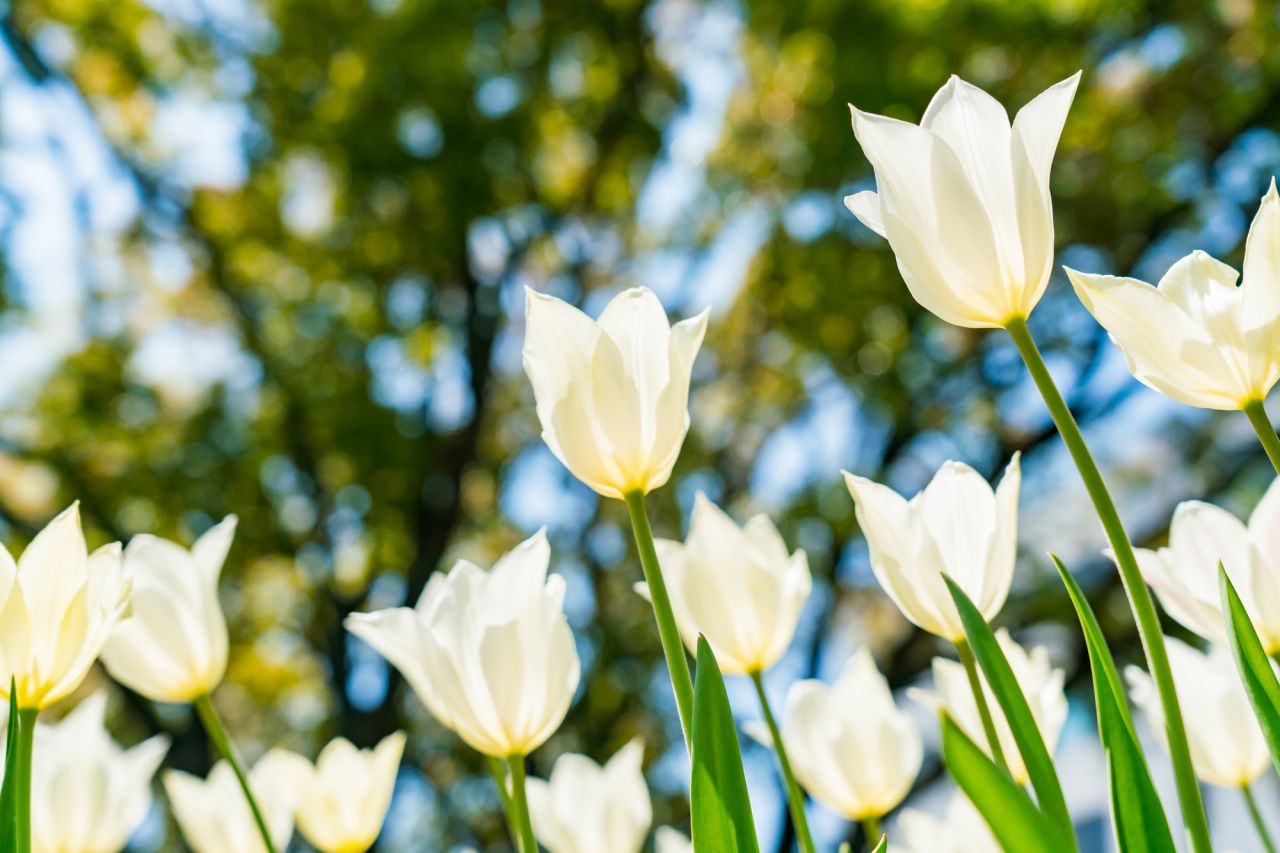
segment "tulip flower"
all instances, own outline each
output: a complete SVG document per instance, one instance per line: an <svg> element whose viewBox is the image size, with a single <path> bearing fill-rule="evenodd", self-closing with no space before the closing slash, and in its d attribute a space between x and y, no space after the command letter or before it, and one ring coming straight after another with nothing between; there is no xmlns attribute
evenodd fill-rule
<svg viewBox="0 0 1280 853"><path fill-rule="evenodd" d="M652 820L651 802L642 769L644 746L640 740L633 740L615 754L603 767L583 755L565 754L555 762L549 781L530 779L528 783L529 806L537 839L551 853L638 853L642 847Z"/></svg>
<svg viewBox="0 0 1280 853"><path fill-rule="evenodd" d="M878 671L867 649L861 649L848 661L836 682L829 686L815 679L796 682L789 691L782 735L798 781L817 800L844 817L856 820L875 820L899 804L911 788L923 759L923 743L909 716L896 707L887 682Z"/></svg>
<svg viewBox="0 0 1280 853"><path fill-rule="evenodd" d="M670 827L664 826L658 828L655 834L655 853L693 853L693 846L689 837Z"/></svg>
<svg viewBox="0 0 1280 853"><path fill-rule="evenodd" d="M812 586L807 557L802 549L790 554L775 525L764 515L754 516L741 528L724 512L699 492L695 499L688 537L684 543L660 539L655 542L681 633L689 649L696 652L698 634L704 634L724 675L760 673L774 664L790 644L798 618Z"/></svg>
<svg viewBox="0 0 1280 853"><path fill-rule="evenodd" d="M190 549L150 534L133 537L124 553L125 569L133 584L131 616L121 622L103 650L103 663L115 679L153 701L188 703L212 691L221 682L226 668L228 649L227 626L217 597L218 580L236 529L237 517L231 515L202 535Z"/></svg>
<svg viewBox="0 0 1280 853"><path fill-rule="evenodd" d="M414 608L400 607L348 616L345 627L380 653L402 673L432 715L477 751L498 758L527 754L542 744L561 724L578 685L580 666L571 630L563 612L564 580L559 575L547 577L550 549L544 528L506 555L488 572L463 559L446 575L434 574Z"/></svg>
<svg viewBox="0 0 1280 853"><path fill-rule="evenodd" d="M889 241L905 283L916 301L949 324L976 328L1005 326L1011 318L1025 318L1041 298L1050 276L1055 238L1048 178L1057 144L1079 81L1078 73L1043 92L1020 110L1011 125L1004 107L984 91L953 76L934 96L919 125L861 111L850 105L855 136L874 169L877 191L864 191L845 198L846 206L864 225Z"/></svg>
<svg viewBox="0 0 1280 853"><path fill-rule="evenodd" d="M1081 300L1121 349L1132 374L1147 386L1189 405L1230 411L1266 397L1280 375L1280 201L1274 178L1249 231L1245 248L1243 285L1237 285L1238 272L1199 250L1177 261L1155 287L1134 279L1066 270Z"/></svg>
<svg viewBox="0 0 1280 853"><path fill-rule="evenodd" d="M1174 513L1167 547L1135 550L1145 578L1171 617L1213 644L1227 644L1226 618L1222 612L1217 568L1220 561L1237 589L1268 654L1280 651L1280 479L1274 480L1250 516L1247 526L1225 509L1196 500L1179 504Z"/></svg>
<svg viewBox="0 0 1280 853"><path fill-rule="evenodd" d="M101 547L89 555L81 529L78 506L74 504L51 521L30 543L17 562L0 545L0 699L9 700L11 680L16 680L16 699L19 709L38 711L66 697L79 686L125 611L129 595L129 583L122 567L120 544L115 543Z"/></svg>
<svg viewBox="0 0 1280 853"><path fill-rule="evenodd" d="M1046 648L1038 647L1027 650L1013 640L1004 628L995 633L1000 646L1026 699L1038 729L1050 753L1054 750L1067 715L1068 707L1064 691L1064 671L1051 666ZM934 691L911 690L913 698L937 710L944 710L969 737L991 754L969 677L961 663L943 658L935 658L932 664ZM1009 725L985 677L980 675L982 688L1010 774L1021 785L1030 779Z"/></svg>
<svg viewBox="0 0 1280 853"><path fill-rule="evenodd" d="M908 501L887 487L844 471L846 483L856 505L856 517L869 545L872 570L880 584L904 615L920 628L954 643L964 641L965 631L941 574L946 573L959 585L989 621L1002 609L1012 581L1017 542L1017 504L1020 485L1019 457L1015 454L995 492L969 465L948 460L924 490Z"/></svg>
<svg viewBox="0 0 1280 853"><path fill-rule="evenodd" d="M255 822L254 816L230 765L224 759L214 766L207 779L203 780L180 771L168 771L163 774L163 783L175 817L188 846L196 853L264 853L268 850ZM288 766L291 760L281 751L272 751L263 756L248 774L248 783L259 806L273 846L282 851L287 845L293 830L294 795Z"/></svg>
<svg viewBox="0 0 1280 853"><path fill-rule="evenodd" d="M296 795L295 816L297 828L320 853L363 853L372 847L380 832L390 804L406 739L404 732L397 732L385 738L373 749L359 749L344 738L335 738L321 751L314 765L302 757L289 753L286 766Z"/></svg>
<svg viewBox="0 0 1280 853"><path fill-rule="evenodd" d="M603 496L621 499L631 492L647 493L667 483L690 423L687 406L691 370L706 329L709 311L671 326L658 298L647 288L633 288L616 295L595 322L575 307L553 297L527 289L526 328L523 362L533 388L544 442L577 478Z"/></svg>
<svg viewBox="0 0 1280 853"><path fill-rule="evenodd" d="M939 817L914 809L904 809L898 820L898 835L901 840L903 853L1001 853L1002 849L984 819L964 793L957 791L951 797L943 815Z"/></svg>
<svg viewBox="0 0 1280 853"><path fill-rule="evenodd" d="M58 724L39 726L36 735L39 760L34 763L31 838L33 853L116 853L123 850L130 836L145 819L152 803L151 782L168 749L168 738L159 734L127 750L117 745L105 728L106 694L99 691L86 698Z"/></svg>

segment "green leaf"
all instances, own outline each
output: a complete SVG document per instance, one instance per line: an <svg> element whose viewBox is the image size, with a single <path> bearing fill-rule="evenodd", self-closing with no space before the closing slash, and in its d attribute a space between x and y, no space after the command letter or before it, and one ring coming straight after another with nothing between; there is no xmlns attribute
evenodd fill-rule
<svg viewBox="0 0 1280 853"><path fill-rule="evenodd" d="M879 841L875 846L871 853L884 853L887 849L887 835L882 834Z"/></svg>
<svg viewBox="0 0 1280 853"><path fill-rule="evenodd" d="M1175 850L1167 818L1151 777L1135 732L1118 672L1096 618L1083 592L1063 563L1055 555L1050 555L1063 580L1082 626L1092 671L1100 737L1106 755L1113 824L1118 848L1123 853L1152 850Z"/></svg>
<svg viewBox="0 0 1280 853"><path fill-rule="evenodd" d="M1230 579L1220 563L1219 574L1223 611L1226 617L1230 645L1245 687L1270 750L1274 765L1280 771L1280 684L1258 635Z"/></svg>
<svg viewBox="0 0 1280 853"><path fill-rule="evenodd" d="M1055 827L1060 837L1074 845L1074 831L1061 786L1048 750L1023 693L994 633L981 613L964 592L949 576L943 577L959 612L969 644L1007 720L1033 787L1041 811Z"/></svg>
<svg viewBox="0 0 1280 853"><path fill-rule="evenodd" d="M736 730L722 676L709 645L701 636L698 642L693 707L691 796L692 838L697 853L759 853L758 845Z"/></svg>
<svg viewBox="0 0 1280 853"><path fill-rule="evenodd" d="M3 783L0 787L0 851L10 851L18 849L17 830L17 793L16 788L17 774L15 767L19 752L18 739L19 716L16 701L16 680L11 679L8 725Z"/></svg>
<svg viewBox="0 0 1280 853"><path fill-rule="evenodd" d="M1011 779L1007 772L997 765L944 713L942 717L942 738L943 758L950 775L983 817L1004 850L1022 853L1064 853L1075 849L1073 839L1063 836L1037 808L1027 793Z"/></svg>

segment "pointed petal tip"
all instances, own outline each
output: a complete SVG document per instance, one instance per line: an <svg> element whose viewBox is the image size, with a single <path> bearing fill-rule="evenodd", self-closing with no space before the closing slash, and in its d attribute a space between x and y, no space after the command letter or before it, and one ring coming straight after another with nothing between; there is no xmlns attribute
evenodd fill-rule
<svg viewBox="0 0 1280 853"><path fill-rule="evenodd" d="M1272 176L1270 182L1268 191L1263 197L1262 201L1264 202L1273 203L1280 202L1280 196L1277 192L1277 184L1275 176Z"/></svg>

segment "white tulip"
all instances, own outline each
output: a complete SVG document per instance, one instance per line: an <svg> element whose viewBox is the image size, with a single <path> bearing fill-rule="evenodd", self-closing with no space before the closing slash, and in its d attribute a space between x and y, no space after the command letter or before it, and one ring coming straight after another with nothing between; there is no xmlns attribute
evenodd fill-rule
<svg viewBox="0 0 1280 853"><path fill-rule="evenodd" d="M42 709L71 694L82 682L127 607L130 586L123 570L120 544L113 543L88 554L80 523L78 505L74 504L51 521L31 542L17 562L0 545L0 698L8 701L12 679L16 679L17 705L24 709Z"/></svg>
<svg viewBox="0 0 1280 853"><path fill-rule="evenodd" d="M33 853L118 853L148 814L152 803L151 782L168 749L168 738L159 734L127 750L117 745L105 728L106 694L99 691L86 698L59 723L35 728L37 759L32 767L31 836Z"/></svg>
<svg viewBox="0 0 1280 853"><path fill-rule="evenodd" d="M343 737L329 742L320 753L314 765L301 756L287 752L285 767L289 772L296 798L294 814L298 830L320 853L363 853L371 847L379 835L391 801L406 738L404 732L397 732L385 738L373 749L359 749Z"/></svg>
<svg viewBox="0 0 1280 853"><path fill-rule="evenodd" d="M1028 704L1033 717L1049 752L1054 751L1067 716L1068 706L1064 691L1064 671L1051 666L1046 648L1034 647L1029 652L1011 638L1005 628L996 632L997 639ZM934 690L911 690L912 697L937 710L944 710L969 737L989 754L989 746L966 671L960 662L938 657L933 660ZM1017 783L1027 783L1029 777L1007 720L984 675L980 672L982 687L1010 773Z"/></svg>
<svg viewBox="0 0 1280 853"><path fill-rule="evenodd" d="M1237 590L1268 653L1280 651L1280 479L1275 480L1255 508L1246 525L1225 509L1195 500L1179 504L1172 519L1168 545L1157 550L1134 549L1142 572L1170 616L1211 643L1226 644L1228 639L1225 618L1221 606L1217 564L1222 563Z"/></svg>
<svg viewBox="0 0 1280 853"><path fill-rule="evenodd" d="M446 575L436 573L428 583L415 608L400 607L348 616L345 625L400 670L432 715L480 753L499 758L528 754L544 742L561 724L579 682L580 664L571 630L563 612L564 579L559 575L547 576L550 549L544 528L505 556L488 572L463 559Z"/></svg>
<svg viewBox="0 0 1280 853"><path fill-rule="evenodd" d="M957 610L941 575L947 573L989 621L1002 609L1012 581L1017 544L1017 504L1020 486L1019 456L1015 454L995 492L969 465L948 460L924 490L908 501L889 488L844 471L846 483L856 505L856 517L869 546L872 569L881 586L909 620L927 632L956 643L966 635Z"/></svg>
<svg viewBox="0 0 1280 853"><path fill-rule="evenodd" d="M688 837L679 831L667 826L657 828L655 835L655 853L694 853L692 842Z"/></svg>
<svg viewBox="0 0 1280 853"><path fill-rule="evenodd" d="M102 653L103 662L114 679L152 700L162 702L190 702L213 691L225 674L228 650L227 626L218 599L218 580L236 529L237 517L229 516L202 535L190 550L164 539L148 535L134 536L124 553L125 570L132 582L131 615L120 623Z"/></svg>
<svg viewBox="0 0 1280 853"><path fill-rule="evenodd" d="M1230 787L1241 787L1253 781L1270 765L1270 753L1229 651L1222 647L1214 647L1206 654L1174 638L1165 638L1177 697L1186 726L1192 764L1197 775L1207 783ZM1164 738L1165 729L1160 701L1149 675L1138 667L1128 666L1126 672L1132 699L1145 712L1151 728Z"/></svg>
<svg viewBox="0 0 1280 853"><path fill-rule="evenodd" d="M899 818L897 827L904 853L1001 853L1002 849L984 819L964 793L956 791L949 800L944 814L940 817L915 809L904 809Z"/></svg>
<svg viewBox="0 0 1280 853"><path fill-rule="evenodd" d="M644 746L640 740L633 740L620 750L602 767L586 756L568 753L557 759L548 782L529 778L527 786L530 815L537 840L552 853L639 853L652 821L651 802L642 769Z"/></svg>
<svg viewBox="0 0 1280 853"><path fill-rule="evenodd" d="M866 649L861 649L848 661L836 682L829 686L815 679L796 682L788 692L786 717L781 733L797 782L817 800L844 817L855 820L881 816L899 804L911 788L923 759L923 743L909 716L895 705L889 686Z"/></svg>
<svg viewBox="0 0 1280 853"><path fill-rule="evenodd" d="M697 493L687 541L656 540L655 544L681 634L691 651L696 652L698 634L704 634L724 675L758 673L771 667L789 647L800 612L813 586L805 551L790 553L773 523L764 514L753 517L742 528L701 493Z"/></svg>
<svg viewBox="0 0 1280 853"><path fill-rule="evenodd" d="M266 849L249 805L230 765L220 760L213 768L206 781L177 770L163 773L163 783L174 814L188 846L196 853L266 853ZM286 849L293 830L294 795L288 766L292 760L284 752L273 750L262 757L248 773L249 786L262 812L270 836L277 851Z"/></svg>
<svg viewBox="0 0 1280 853"><path fill-rule="evenodd" d="M630 492L647 493L667 482L690 424L687 404L692 366L706 330L708 311L671 327L659 299L645 287L623 291L610 302L597 321L559 299L527 289L526 326L523 361L533 389L545 443L577 478L603 496L621 499Z"/></svg>
<svg viewBox="0 0 1280 853"><path fill-rule="evenodd" d="M965 327L1001 327L1013 318L1026 317L1041 298L1050 274L1055 243L1049 177L1052 160L1080 78L1078 73L1043 92L1021 109L1011 125L1004 107L984 91L953 76L934 96L919 125L863 112L851 106L854 134L874 169L877 189L845 197L846 206L863 224L889 241L906 285L918 303L945 321Z"/></svg>
<svg viewBox="0 0 1280 853"><path fill-rule="evenodd" d="M1155 287L1131 278L1089 274L1066 270L1081 300L1120 348L1133 375L1145 385L1191 406L1230 411L1263 399L1280 377L1280 200L1274 178L1249 231L1245 249L1243 286L1237 286L1238 272L1199 250L1176 262Z"/></svg>

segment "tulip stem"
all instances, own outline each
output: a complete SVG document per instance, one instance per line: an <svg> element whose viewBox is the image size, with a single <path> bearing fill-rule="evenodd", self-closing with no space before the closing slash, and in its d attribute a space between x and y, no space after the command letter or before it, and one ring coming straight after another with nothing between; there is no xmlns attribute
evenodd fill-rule
<svg viewBox="0 0 1280 853"><path fill-rule="evenodd" d="M675 695L686 746L690 749L693 699L693 686L685 650L656 553L653 537L648 521L643 492L633 490L624 496L653 610L657 621L661 643Z"/></svg>
<svg viewBox="0 0 1280 853"><path fill-rule="evenodd" d="M18 709L17 726L16 759L14 763L16 782L13 789L16 801L15 830L14 837L17 853L29 853L31 846L30 818L31 812L31 780L35 727L38 708Z"/></svg>
<svg viewBox="0 0 1280 853"><path fill-rule="evenodd" d="M1267 414L1262 399L1254 399L1246 403L1242 408L1256 432L1268 457L1276 471L1280 475L1280 439Z"/></svg>
<svg viewBox="0 0 1280 853"><path fill-rule="evenodd" d="M1150 592L1144 582L1132 546L1111 496L1074 417L1058 389L1027 326L1025 318L1014 316L1005 326L1020 353L1079 472L1109 541L1142 641L1151 675L1156 685L1162 707L1168 746L1173 766L1181 811L1193 850L1202 853L1212 850L1206 814L1190 756L1185 726L1175 690L1163 634Z"/></svg>
<svg viewBox="0 0 1280 853"><path fill-rule="evenodd" d="M807 821L804 794L795 778L781 734L766 695L761 672L755 671L749 674L755 687L763 715L773 741L774 748L784 779L789 810L796 829L797 837L802 853L812 853L816 850Z"/></svg>
<svg viewBox="0 0 1280 853"><path fill-rule="evenodd" d="M513 807L514 821L518 829L519 847L522 853L537 853L537 845L532 827L526 792L525 757L521 755L512 755L505 760L510 773L511 785L511 798Z"/></svg>
<svg viewBox="0 0 1280 853"><path fill-rule="evenodd" d="M1269 853L1276 853L1276 848L1272 838L1266 826L1265 822L1249 785L1246 783L1240 788L1252 819L1265 849Z"/></svg>
<svg viewBox="0 0 1280 853"><path fill-rule="evenodd" d="M513 811L514 805L507 785L506 772L502 761L492 756L486 756L487 765L498 789L501 799L504 816L510 834L513 839L518 838L518 830L514 818Z"/></svg>
<svg viewBox="0 0 1280 853"><path fill-rule="evenodd" d="M861 819L861 824L865 838L865 844L868 851L874 850L882 837L883 833L879 818L874 815L870 815Z"/></svg>
<svg viewBox="0 0 1280 853"><path fill-rule="evenodd" d="M1008 773L1009 768L986 696L978 670L975 657L967 640L962 638L954 642L958 655L966 673L993 760Z"/></svg>
<svg viewBox="0 0 1280 853"><path fill-rule="evenodd" d="M207 693L199 696L194 700L194 707L205 729L218 751L231 767L241 787L267 851L276 853L276 848L261 810L253 794L241 760L220 717Z"/></svg>

